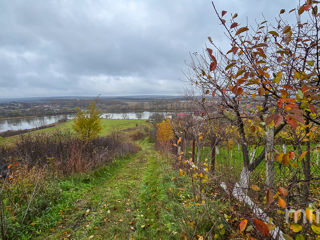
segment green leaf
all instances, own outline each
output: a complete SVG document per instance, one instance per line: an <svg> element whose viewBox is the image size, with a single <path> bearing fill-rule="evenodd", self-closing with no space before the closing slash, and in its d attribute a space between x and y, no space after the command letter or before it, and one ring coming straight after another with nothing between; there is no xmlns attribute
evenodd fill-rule
<svg viewBox="0 0 320 240"><path fill-rule="evenodd" d="M296 235L296 236L295 240L305 240L305 237L303 235L300 234Z"/></svg>
<svg viewBox="0 0 320 240"><path fill-rule="evenodd" d="M303 100L304 96L301 90L299 89L297 93L297 98L301 100L302 98Z"/></svg>

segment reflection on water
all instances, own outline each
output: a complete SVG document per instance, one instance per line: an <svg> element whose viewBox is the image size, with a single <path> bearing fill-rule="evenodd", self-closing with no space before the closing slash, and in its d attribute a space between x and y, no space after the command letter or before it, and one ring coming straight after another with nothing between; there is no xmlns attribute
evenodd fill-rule
<svg viewBox="0 0 320 240"><path fill-rule="evenodd" d="M74 116L70 115L59 115L55 116L46 116L42 117L22 118L4 120L0 120L0 132L2 132L10 130L20 130L36 128L54 123L60 121L58 120L67 119L65 118L70 119Z"/></svg>
<svg viewBox="0 0 320 240"><path fill-rule="evenodd" d="M0 132L4 132L10 130L20 130L36 128L54 123L60 121L58 120L66 119L70 119L74 118L75 115L57 115L55 116L36 117L30 118L24 118L14 119L4 120L0 120ZM101 117L103 118L116 119L147 119L155 112L143 112L141 113L103 113Z"/></svg>

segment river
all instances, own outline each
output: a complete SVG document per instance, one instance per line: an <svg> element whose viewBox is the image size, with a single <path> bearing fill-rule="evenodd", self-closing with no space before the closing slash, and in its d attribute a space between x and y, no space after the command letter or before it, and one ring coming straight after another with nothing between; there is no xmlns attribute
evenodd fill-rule
<svg viewBox="0 0 320 240"><path fill-rule="evenodd" d="M36 117L16 118L12 119L0 120L0 132L4 132L10 130L17 131L15 130L20 130L31 129L40 127L54 123L58 122L59 120L68 119L68 120L73 119L75 115L54 115L52 116ZM150 116L156 112L146 112L136 113L132 112L130 113L103 113L101 117L103 118L116 119L149 119ZM168 113L164 113L162 114L166 114Z"/></svg>

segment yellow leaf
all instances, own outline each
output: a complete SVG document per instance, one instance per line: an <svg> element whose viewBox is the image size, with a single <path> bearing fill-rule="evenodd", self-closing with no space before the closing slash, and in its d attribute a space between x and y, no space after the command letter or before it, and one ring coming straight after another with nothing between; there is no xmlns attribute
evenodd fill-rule
<svg viewBox="0 0 320 240"><path fill-rule="evenodd" d="M270 223L267 223L269 224L265 224L268 226L269 230L269 231L273 231L275 229L275 225Z"/></svg>
<svg viewBox="0 0 320 240"><path fill-rule="evenodd" d="M318 235L320 235L320 227L316 226L317 225L312 225L311 227L312 231Z"/></svg>
<svg viewBox="0 0 320 240"><path fill-rule="evenodd" d="M302 230L302 226L298 224L294 224L290 226L290 229L295 233L297 233L301 231Z"/></svg>
<svg viewBox="0 0 320 240"><path fill-rule="evenodd" d="M274 81L275 83L279 83L282 78L282 72L279 72L279 74L278 72Z"/></svg>
<svg viewBox="0 0 320 240"><path fill-rule="evenodd" d="M302 161L307 153L307 151L304 152L300 155L299 160Z"/></svg>
<svg viewBox="0 0 320 240"><path fill-rule="evenodd" d="M251 185L250 188L255 191L259 191L260 190L259 186L255 185Z"/></svg>

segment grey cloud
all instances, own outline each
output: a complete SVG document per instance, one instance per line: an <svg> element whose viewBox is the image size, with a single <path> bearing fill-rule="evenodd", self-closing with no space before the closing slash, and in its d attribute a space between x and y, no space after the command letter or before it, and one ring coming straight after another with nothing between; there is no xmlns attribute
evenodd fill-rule
<svg viewBox="0 0 320 240"><path fill-rule="evenodd" d="M226 46L223 30L213 12L210 0L116 0L71 0L67 1L59 0L36 0L30 1L18 0L0 1L0 89L3 97L51 96L72 95L98 95L159 94L183 94L184 85L182 71L185 67L189 52L201 51L208 42L206 37L210 36L222 46ZM219 9L239 13L241 22L246 23L246 15L252 20L260 18L262 13L267 17L271 17L277 14L280 8L295 7L291 0L282 0L274 2L266 0L231 0L227 1L217 0L216 4Z"/></svg>

